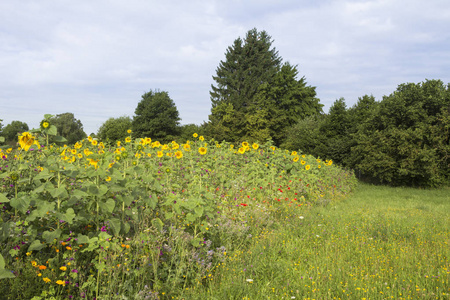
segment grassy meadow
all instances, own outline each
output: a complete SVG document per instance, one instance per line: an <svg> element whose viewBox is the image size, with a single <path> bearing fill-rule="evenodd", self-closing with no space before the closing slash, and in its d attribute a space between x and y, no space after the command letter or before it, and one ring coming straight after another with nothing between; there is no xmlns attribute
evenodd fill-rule
<svg viewBox="0 0 450 300"><path fill-rule="evenodd" d="M449 189L423 190L374 186L358 183L353 173L334 164L305 154L279 149L270 144L244 143L237 145L207 141L195 134L191 142L162 144L150 139L127 139L113 144L104 144L90 137L71 146L52 146L25 134L19 138L20 148L0 151L0 293L3 299L340 299L448 299L450 291L449 276L450 206Z"/></svg>
<svg viewBox="0 0 450 300"><path fill-rule="evenodd" d="M253 241L247 249L235 252L223 263L207 288L203 287L186 294L186 299L450 299L450 189L424 190L369 185L360 183L347 199L326 205L294 212L281 211L274 216L276 221L273 227L253 237Z"/></svg>

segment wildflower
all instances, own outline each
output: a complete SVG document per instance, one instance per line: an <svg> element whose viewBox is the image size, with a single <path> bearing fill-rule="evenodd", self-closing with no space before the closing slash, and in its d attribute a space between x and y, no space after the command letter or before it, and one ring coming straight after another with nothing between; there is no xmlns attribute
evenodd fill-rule
<svg viewBox="0 0 450 300"><path fill-rule="evenodd" d="M246 148L243 147L239 148L238 152L241 154L244 154L245 153L245 149Z"/></svg>
<svg viewBox="0 0 450 300"><path fill-rule="evenodd" d="M51 281L49 278L45 277L44 276L43 281L46 283L52 282Z"/></svg>
<svg viewBox="0 0 450 300"><path fill-rule="evenodd" d="M39 268L41 270L45 270L47 267L44 265L40 265Z"/></svg>
<svg viewBox="0 0 450 300"><path fill-rule="evenodd" d="M260 147L259 146L257 143L253 143L252 148L256 150Z"/></svg>
<svg viewBox="0 0 450 300"><path fill-rule="evenodd" d="M198 136L197 132L196 134L195 132L193 135L194 138L197 138Z"/></svg>
<svg viewBox="0 0 450 300"><path fill-rule="evenodd" d="M293 161L296 162L300 159L299 158L297 155L296 157L294 157Z"/></svg>
<svg viewBox="0 0 450 300"><path fill-rule="evenodd" d="M31 263L33 267L37 267L37 262L35 261L31 261Z"/></svg>
<svg viewBox="0 0 450 300"><path fill-rule="evenodd" d="M205 155L207 153L207 149L204 147L200 147L199 150L198 150L201 155Z"/></svg>
<svg viewBox="0 0 450 300"><path fill-rule="evenodd" d="M246 279L246 282L253 283L253 279Z"/></svg>
<svg viewBox="0 0 450 300"><path fill-rule="evenodd" d="M50 124L47 120L43 120L41 123L41 127L44 129L48 128Z"/></svg>
<svg viewBox="0 0 450 300"><path fill-rule="evenodd" d="M305 170L309 170L310 169L310 165L306 165L305 168Z"/></svg>
<svg viewBox="0 0 450 300"><path fill-rule="evenodd" d="M202 136L200 136L199 139L200 141L204 141L204 137Z"/></svg>
<svg viewBox="0 0 450 300"><path fill-rule="evenodd" d="M299 219L304 219L304 217L303 216L299 216Z"/></svg>
<svg viewBox="0 0 450 300"><path fill-rule="evenodd" d="M177 151L175 154L175 155L177 159L181 159L183 157L183 153L181 151Z"/></svg>
<svg viewBox="0 0 450 300"><path fill-rule="evenodd" d="M73 249L69 246L66 246L66 250L70 250L69 251Z"/></svg>
<svg viewBox="0 0 450 300"><path fill-rule="evenodd" d="M107 176L105 180L108 182L111 181L111 177L109 176Z"/></svg>
<svg viewBox="0 0 450 300"><path fill-rule="evenodd" d="M163 151L158 151L157 154L158 157L162 157L164 155Z"/></svg>
<svg viewBox="0 0 450 300"><path fill-rule="evenodd" d="M59 285L61 285L65 286L65 281L61 280L59 280L55 282Z"/></svg>
<svg viewBox="0 0 450 300"><path fill-rule="evenodd" d="M29 256L33 253L30 252L27 252L26 255Z"/></svg>
<svg viewBox="0 0 450 300"><path fill-rule="evenodd" d="M65 271L67 270L67 267L66 266L62 266L61 268L60 266L60 270Z"/></svg>
<svg viewBox="0 0 450 300"><path fill-rule="evenodd" d="M130 137L126 137L125 140L126 143L130 143L131 142L131 138Z"/></svg>
<svg viewBox="0 0 450 300"><path fill-rule="evenodd" d="M130 130L129 128L127 131L128 134L131 134L132 132L131 128Z"/></svg>

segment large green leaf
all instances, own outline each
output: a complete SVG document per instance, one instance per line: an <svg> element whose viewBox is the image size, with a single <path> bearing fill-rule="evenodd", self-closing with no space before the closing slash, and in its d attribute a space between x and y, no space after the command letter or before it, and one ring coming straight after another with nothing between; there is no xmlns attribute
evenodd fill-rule
<svg viewBox="0 0 450 300"><path fill-rule="evenodd" d="M30 245L28 248L28 252L30 252L34 250L40 250L46 246L45 244L42 244L40 240L34 240Z"/></svg>
<svg viewBox="0 0 450 300"><path fill-rule="evenodd" d="M56 229L56 230L49 232L51 231L44 231L42 237L47 241L45 242L49 243L49 244L53 242L54 240L59 238L61 234L61 230L60 229Z"/></svg>
<svg viewBox="0 0 450 300"><path fill-rule="evenodd" d="M119 235L121 227L121 220L117 218L113 218L108 220L108 223L113 232L114 235L117 236Z"/></svg>
<svg viewBox="0 0 450 300"><path fill-rule="evenodd" d="M0 193L0 203L5 203L10 201L6 196L4 193Z"/></svg>
<svg viewBox="0 0 450 300"><path fill-rule="evenodd" d="M112 213L114 209L115 205L115 201L111 198L106 201L107 202L99 201L99 206L102 211L106 213Z"/></svg>

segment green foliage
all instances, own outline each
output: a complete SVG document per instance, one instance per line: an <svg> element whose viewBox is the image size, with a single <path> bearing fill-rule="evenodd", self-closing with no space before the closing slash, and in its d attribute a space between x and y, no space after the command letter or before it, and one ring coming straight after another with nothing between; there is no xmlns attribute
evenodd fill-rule
<svg viewBox="0 0 450 300"><path fill-rule="evenodd" d="M83 126L80 120L74 118L74 114L67 112L67 113L60 114L51 117L47 120L51 123L49 124L56 126L57 131L57 135L58 134L66 139L68 144L74 144L78 141L83 139L87 136L83 129ZM59 142L61 141L53 139L51 142Z"/></svg>
<svg viewBox="0 0 450 300"><path fill-rule="evenodd" d="M355 137L358 143L352 149L352 162L361 172L382 182L397 185L430 186L439 185L448 182L448 169L450 165L450 159L448 155L449 127L448 110L450 106L449 89L445 87L440 80L428 80L422 83L415 84L411 83L399 85L396 91L383 99L366 121L362 124Z"/></svg>
<svg viewBox="0 0 450 300"><path fill-rule="evenodd" d="M270 139L278 145L285 140L288 129L300 119L321 112L322 106L316 96L315 87L307 86L304 76L300 80L296 79L298 72L297 67L286 63L282 65L277 51L272 46L272 39L265 31L259 32L254 28L247 33L245 40L237 38L232 47L228 48L225 54L226 60L221 62L216 71L217 75L212 77L218 85L212 85L211 97L212 105L211 115L209 116L208 133L217 140L226 140L234 142L245 140L254 141L264 141Z"/></svg>
<svg viewBox="0 0 450 300"><path fill-rule="evenodd" d="M174 139L179 133L179 120L180 122L179 114L174 102L165 91L154 91L150 90L149 92L142 95L142 100L138 103L132 123L133 136L138 137L149 137L163 141L169 141Z"/></svg>
<svg viewBox="0 0 450 300"><path fill-rule="evenodd" d="M17 143L18 134L28 131L29 129L28 125L24 122L18 121L12 121L12 122L4 127L2 131L2 136L4 137L6 142L10 144L14 144Z"/></svg>
<svg viewBox="0 0 450 300"><path fill-rule="evenodd" d="M350 192L355 183L353 173L310 156L287 152L271 145L245 144L238 151L226 143L206 143L202 137L189 142L181 146L174 142L162 145L147 138L127 139L119 145L107 145L88 138L69 146L43 147L38 151L17 150L17 159L0 159L0 166L0 253L5 261L4 266L0 261L0 269L11 270L15 278L3 278L0 293L14 299L65 299L70 296L103 299L111 295L117 298L136 298L136 294L177 296L188 288L205 284L215 271L215 267L226 259L226 252L244 250L250 240L248 232L250 224L258 231L272 224L268 219L271 214L283 209L296 210L305 206L322 205L341 198ZM46 114L39 134L49 136L53 130Z"/></svg>
<svg viewBox="0 0 450 300"><path fill-rule="evenodd" d="M194 133L196 133L199 135L205 135L205 130L204 125L189 124L185 124L180 126L180 136L175 139L179 142L184 142L188 140L192 140Z"/></svg>
<svg viewBox="0 0 450 300"><path fill-rule="evenodd" d="M101 125L98 131L98 137L102 140L108 142L114 142L118 140L124 140L128 135L127 130L132 129L132 119L128 116L122 116L117 118L110 118Z"/></svg>
<svg viewBox="0 0 450 300"><path fill-rule="evenodd" d="M5 139L2 135L2 130L3 126L2 121L4 120L0 119L0 143L6 142L5 141Z"/></svg>

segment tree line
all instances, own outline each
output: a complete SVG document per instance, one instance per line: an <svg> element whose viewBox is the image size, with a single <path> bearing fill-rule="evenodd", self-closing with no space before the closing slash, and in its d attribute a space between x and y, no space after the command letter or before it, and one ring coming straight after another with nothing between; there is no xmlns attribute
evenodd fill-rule
<svg viewBox="0 0 450 300"><path fill-rule="evenodd" d="M231 46L226 49L225 60L220 62L213 77L215 84L211 85L210 97L212 106L208 121L200 125L193 124L181 125L177 108L167 91L151 90L143 95L135 110L134 117L123 116L106 120L95 135L104 142L115 142L128 136L127 130L131 128L133 137L150 137L165 143L172 140L185 141L195 132L211 139L236 143L244 141L263 143L267 141L277 146L332 160L341 165L355 170L360 178L374 182L396 185L421 186L435 186L449 184L450 173L449 144L450 84L445 85L441 80L427 80L421 83L401 83L395 91L378 102L373 96L363 95L354 106L348 108L343 98L337 99L326 114L322 111L323 106L316 96L315 87L308 85L304 76L299 78L298 66L283 61L267 32L251 29L243 39L237 38ZM72 143L86 137L81 123L71 112L52 117L49 121L57 127L58 133ZM14 121L4 127L0 124L0 134L7 143L14 143L18 133L29 130L27 124L19 121Z"/></svg>

